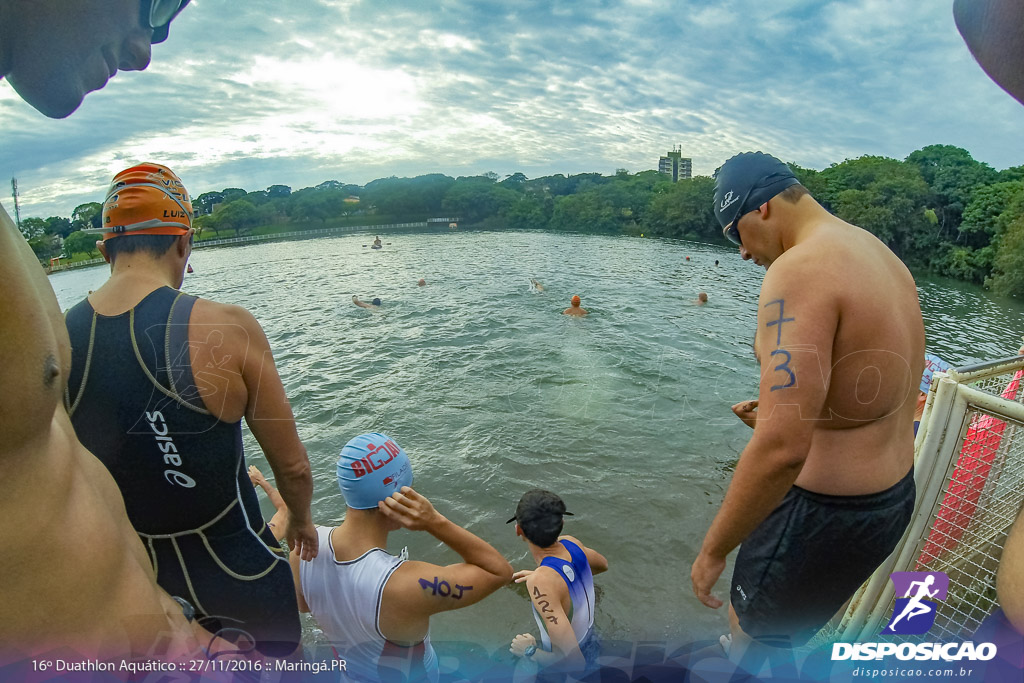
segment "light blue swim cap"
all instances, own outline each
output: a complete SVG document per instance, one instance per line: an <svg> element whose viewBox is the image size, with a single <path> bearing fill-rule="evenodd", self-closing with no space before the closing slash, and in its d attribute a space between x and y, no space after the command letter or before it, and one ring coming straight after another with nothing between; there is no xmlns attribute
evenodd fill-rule
<svg viewBox="0 0 1024 683"><path fill-rule="evenodd" d="M410 461L404 450L386 435L379 433L367 433L353 438L343 448L337 463L338 484L348 507L355 509L376 509L379 502L405 486L412 486L413 474Z"/></svg>

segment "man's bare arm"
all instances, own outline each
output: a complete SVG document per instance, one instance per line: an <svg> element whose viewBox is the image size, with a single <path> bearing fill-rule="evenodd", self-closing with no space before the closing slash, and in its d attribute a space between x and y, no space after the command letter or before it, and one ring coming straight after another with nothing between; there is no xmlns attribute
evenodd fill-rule
<svg viewBox="0 0 1024 683"><path fill-rule="evenodd" d="M274 474L281 496L286 504L290 515L285 536L291 549L297 551L302 559L309 560L316 556L318 549L318 540L311 516L312 481L311 470L306 450L298 435L293 414L275 365L269 343L260 325L248 311L234 307L239 317L239 323L247 335L248 346L242 361L242 377L248 393L245 415L246 422L260 445Z"/></svg>
<svg viewBox="0 0 1024 683"><path fill-rule="evenodd" d="M739 545L778 505L797 478L808 455L815 426L824 406L838 313L835 301L819 287L809 287L808 282L820 282L826 275L817 264L798 253L790 253L779 259L766 274L759 302L757 343L762 372L754 434L741 456L722 504L705 538L691 573L695 594L707 607L718 607L722 602L709 593L724 568L726 555Z"/></svg>
<svg viewBox="0 0 1024 683"><path fill-rule="evenodd" d="M560 576L549 568L540 568L527 579L527 589L532 603L544 622L546 630L552 646L551 652L538 649L530 658L542 667L550 667L556 665L565 670L581 671L586 663L570 621L562 607L560 593L566 590L566 584ZM524 642L518 635L511 648L513 654L524 656L520 648Z"/></svg>
<svg viewBox="0 0 1024 683"><path fill-rule="evenodd" d="M407 485L378 504L378 512L409 530L426 531L457 553L463 559L462 563L442 566L419 562L407 563L408 567L417 569L422 575L411 572L407 576L411 598L407 602L412 612L428 615L474 604L511 581L512 567L502 554L488 543L468 530L452 522L435 510L429 500Z"/></svg>

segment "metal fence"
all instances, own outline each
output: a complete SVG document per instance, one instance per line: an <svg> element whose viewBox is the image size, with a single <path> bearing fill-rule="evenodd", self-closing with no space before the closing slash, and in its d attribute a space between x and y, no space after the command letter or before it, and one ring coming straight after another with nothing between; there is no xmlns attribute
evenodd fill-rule
<svg viewBox="0 0 1024 683"><path fill-rule="evenodd" d="M1024 501L1024 357L1018 356L936 373L915 444L915 477L918 493L914 516L903 539L889 558L855 594L846 612L819 633L813 644L829 641L891 641L952 640L969 637L996 607L995 576L1007 534ZM880 636L898 598L888 577L894 571L942 571L950 578L947 598L937 603L935 623L923 636Z"/></svg>

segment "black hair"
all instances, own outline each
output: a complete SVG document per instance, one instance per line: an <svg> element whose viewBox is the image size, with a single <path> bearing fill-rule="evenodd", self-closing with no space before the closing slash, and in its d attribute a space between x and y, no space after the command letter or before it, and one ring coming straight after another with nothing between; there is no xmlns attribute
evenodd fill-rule
<svg viewBox="0 0 1024 683"><path fill-rule="evenodd" d="M801 184L794 184L785 189L777 195L779 198L783 199L789 203L797 203L802 196L810 194L809 190Z"/></svg>
<svg viewBox="0 0 1024 683"><path fill-rule="evenodd" d="M552 520L545 520L549 522L545 529L543 524L527 522L525 525L520 521L519 525L524 535L533 544L541 548L546 548L555 544L562 532L564 520L558 515L557 529L549 524Z"/></svg>
<svg viewBox="0 0 1024 683"><path fill-rule="evenodd" d="M107 254L113 264L118 255L136 253L147 253L154 257L160 257L166 254L172 247L180 236L172 235L122 235L104 240ZM190 245L193 239L190 235Z"/></svg>

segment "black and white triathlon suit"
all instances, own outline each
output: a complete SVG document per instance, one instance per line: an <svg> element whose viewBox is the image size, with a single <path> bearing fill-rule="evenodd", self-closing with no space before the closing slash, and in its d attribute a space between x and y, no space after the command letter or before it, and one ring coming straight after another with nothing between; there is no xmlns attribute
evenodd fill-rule
<svg viewBox="0 0 1024 683"><path fill-rule="evenodd" d="M193 378L188 337L189 319L196 298L166 286L149 294L134 308L118 316L99 316L85 299L67 312L65 318L72 345L72 366L65 399L78 439L107 467L121 490L128 517L148 550L160 586L173 596L182 596L194 605L200 625L230 640L252 640L261 653L279 657L291 653L300 641L301 629L290 569L285 553L266 526L244 460L240 422L222 423L207 410Z"/></svg>
<svg viewBox="0 0 1024 683"><path fill-rule="evenodd" d="M888 489L872 494L849 496L824 495L793 486L780 504L740 546L734 569L730 591L731 602L744 632L764 644L777 647L800 647L820 630L896 547L910 521L914 507L916 491L912 468L903 479Z"/></svg>

